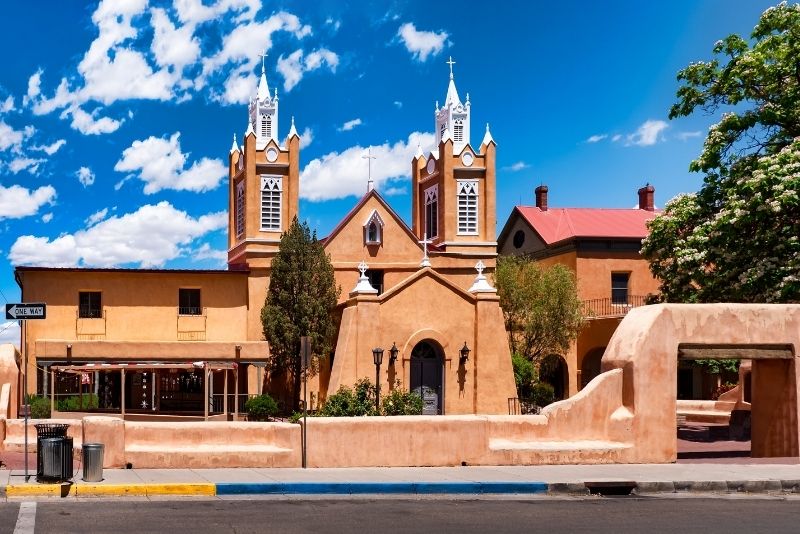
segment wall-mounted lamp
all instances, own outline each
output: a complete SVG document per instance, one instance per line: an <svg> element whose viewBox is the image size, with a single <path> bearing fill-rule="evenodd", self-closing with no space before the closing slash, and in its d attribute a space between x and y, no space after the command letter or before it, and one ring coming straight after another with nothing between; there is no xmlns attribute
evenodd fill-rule
<svg viewBox="0 0 800 534"><path fill-rule="evenodd" d="M384 348L377 347L372 350L373 355L373 359L376 369L376 380L375 384L376 388L376 397L375 401L376 405L376 413L380 413L380 368L383 358Z"/></svg>
<svg viewBox="0 0 800 534"><path fill-rule="evenodd" d="M466 363L468 361L469 357L470 350L467 345L466 340L464 344L464 345L460 350L460 356L459 363L462 365Z"/></svg>
<svg viewBox="0 0 800 534"><path fill-rule="evenodd" d="M390 355L389 364L393 365L397 359L399 353L399 349L396 347L396 343L394 341L392 346L389 350Z"/></svg>

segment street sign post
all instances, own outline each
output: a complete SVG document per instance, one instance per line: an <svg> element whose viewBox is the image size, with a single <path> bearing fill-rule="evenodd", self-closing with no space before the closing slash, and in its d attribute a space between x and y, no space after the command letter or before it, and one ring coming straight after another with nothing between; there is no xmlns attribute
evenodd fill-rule
<svg viewBox="0 0 800 534"><path fill-rule="evenodd" d="M25 320L46 319L46 303L11 303L5 305L6 316L6 320Z"/></svg>
<svg viewBox="0 0 800 534"><path fill-rule="evenodd" d="M28 422L30 415L30 409L27 390L28 374L27 328L27 320L41 320L46 318L46 303L7 303L5 309L6 320L16 320L20 321L22 328L22 347L24 359L23 398L24 432L24 445L25 481L29 481L28 466Z"/></svg>

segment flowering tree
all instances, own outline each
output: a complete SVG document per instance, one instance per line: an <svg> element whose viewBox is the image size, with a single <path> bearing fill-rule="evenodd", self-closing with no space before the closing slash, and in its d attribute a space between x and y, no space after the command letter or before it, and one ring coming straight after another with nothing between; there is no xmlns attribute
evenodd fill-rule
<svg viewBox="0 0 800 534"><path fill-rule="evenodd" d="M678 196L670 201L662 214L649 223L650 234L643 244L642 253L650 262L651 272L661 280L662 299L675 302L800 302L800 200L800 41L800 4L790 5L783 3L764 12L752 35L752 45L735 34L715 44L714 53L722 58L693 64L679 72L678 102L671 109L670 118L689 115L699 109L707 112L728 109L719 122L710 128L702 153L690 166L690 170L706 173L704 184L697 194Z"/></svg>

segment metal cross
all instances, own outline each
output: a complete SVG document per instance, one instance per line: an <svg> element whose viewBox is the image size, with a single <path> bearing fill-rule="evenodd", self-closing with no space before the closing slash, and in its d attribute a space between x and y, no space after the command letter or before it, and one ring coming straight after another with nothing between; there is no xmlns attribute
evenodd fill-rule
<svg viewBox="0 0 800 534"><path fill-rule="evenodd" d="M448 63L447 61L446 63L450 66L450 77L453 78L453 66L456 62L452 60L452 58L450 55Z"/></svg>
<svg viewBox="0 0 800 534"><path fill-rule="evenodd" d="M262 73L264 73L265 69L265 58L266 58L268 54L266 48L264 52L264 53L259 55L262 57Z"/></svg>
<svg viewBox="0 0 800 534"><path fill-rule="evenodd" d="M368 266L364 260L363 260L359 263L358 268L359 272L360 271L362 279L364 276L365 278L365 273L368 269Z"/></svg>
<svg viewBox="0 0 800 534"><path fill-rule="evenodd" d="M430 267L430 263L428 255L427 245L433 241L427 238L427 233L425 233L423 239L418 242L423 245L424 254L420 267Z"/></svg>
<svg viewBox="0 0 800 534"><path fill-rule="evenodd" d="M478 273L479 276L481 276L485 268L485 266L481 260L479 260L476 265L475 268Z"/></svg>
<svg viewBox="0 0 800 534"><path fill-rule="evenodd" d="M371 161L377 157L371 154L371 147L368 147L368 155L362 155L362 159L368 159L368 192L374 188L373 182L371 176Z"/></svg>

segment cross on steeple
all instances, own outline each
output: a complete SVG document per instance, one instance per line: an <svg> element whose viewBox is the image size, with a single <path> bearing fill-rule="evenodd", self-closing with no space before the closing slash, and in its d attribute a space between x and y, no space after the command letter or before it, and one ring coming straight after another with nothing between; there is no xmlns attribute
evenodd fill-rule
<svg viewBox="0 0 800 534"><path fill-rule="evenodd" d="M456 62L452 60L452 58L450 55L448 62L446 62L450 67L450 77L452 80L453 76L453 66Z"/></svg>
<svg viewBox="0 0 800 534"><path fill-rule="evenodd" d="M369 147L367 155L362 155L362 159L368 159L368 187L367 192L371 191L374 187L373 181L371 177L371 161L377 157L371 154L371 147Z"/></svg>
<svg viewBox="0 0 800 534"><path fill-rule="evenodd" d="M425 233L423 239L418 242L423 246L424 253L423 258L420 264L420 267L430 267L431 265L428 255L427 246L429 244L433 241L427 238L427 233Z"/></svg>
<svg viewBox="0 0 800 534"><path fill-rule="evenodd" d="M262 59L262 74L266 73L265 72L265 60L268 55L268 53L266 49L265 50L261 55L260 53L260 55Z"/></svg>

